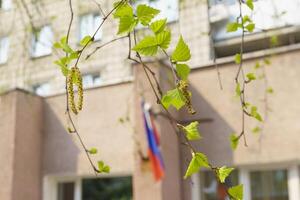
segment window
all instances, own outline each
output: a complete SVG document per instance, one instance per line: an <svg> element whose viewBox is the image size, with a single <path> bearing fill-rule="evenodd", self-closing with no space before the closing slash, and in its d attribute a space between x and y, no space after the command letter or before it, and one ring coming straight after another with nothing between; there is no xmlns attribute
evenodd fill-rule
<svg viewBox="0 0 300 200"><path fill-rule="evenodd" d="M80 22L79 37L79 41L88 35L91 36L93 35L99 26L102 21L102 19L100 15L98 14L87 14L80 17ZM94 40L100 40L102 37L102 33L100 29L95 36Z"/></svg>
<svg viewBox="0 0 300 200"><path fill-rule="evenodd" d="M113 178L91 179L83 179L82 182L82 200L94 200L98 199L109 200L131 200L132 198L132 182L131 177L120 177L118 178Z"/></svg>
<svg viewBox="0 0 300 200"><path fill-rule="evenodd" d="M226 190L217 180L214 173L211 171L205 171L200 174L201 194L201 199L208 200L222 200L227 198ZM226 178L225 183L226 187L230 187L238 184L238 174L236 170L235 170Z"/></svg>
<svg viewBox="0 0 300 200"><path fill-rule="evenodd" d="M9 10L12 6L12 0L0 0L0 10Z"/></svg>
<svg viewBox="0 0 300 200"><path fill-rule="evenodd" d="M100 75L98 74L85 74L85 76L84 74L82 78L83 80L83 84L84 88L94 87L97 86L101 85L102 81Z"/></svg>
<svg viewBox="0 0 300 200"><path fill-rule="evenodd" d="M256 171L250 172L251 192L252 200L289 200L288 193L287 170L275 170L273 171Z"/></svg>
<svg viewBox="0 0 300 200"><path fill-rule="evenodd" d="M162 18L167 18L168 20L168 22L170 22L178 20L179 16L179 0L142 0L138 1L139 4L143 3L151 6L152 7L159 9L161 11L157 18L161 19Z"/></svg>
<svg viewBox="0 0 300 200"><path fill-rule="evenodd" d="M6 63L8 59L9 42L9 38L7 37L4 37L0 38L0 64Z"/></svg>
<svg viewBox="0 0 300 200"><path fill-rule="evenodd" d="M247 33L245 39L244 52L251 52L272 47L270 43L271 37L275 35L278 36L279 46L289 45L295 43L300 43L300 11L299 13L300 3L298 0L257 0L253 2L255 8L253 12L244 4L242 9L243 15L250 15L256 26L256 28L253 33ZM231 56L238 52L239 49L241 30L235 32L227 33L226 28L227 23L230 22L235 21L239 13L239 5L237 1L227 0L210 0L209 15L210 23L212 31L212 37L217 57ZM265 30L270 32L266 34ZM281 31L284 27L285 31Z"/></svg>
<svg viewBox="0 0 300 200"><path fill-rule="evenodd" d="M51 54L52 50L52 48L53 34L50 26L48 25L46 25L39 30L33 34L32 38L31 49L31 56L34 57L38 57L47 55Z"/></svg>
<svg viewBox="0 0 300 200"><path fill-rule="evenodd" d="M67 182L63 183L58 183L57 194L57 200L74 200L75 188L75 183L73 182Z"/></svg>
<svg viewBox="0 0 300 200"><path fill-rule="evenodd" d="M33 85L33 89L34 93L40 96L45 96L50 94L51 86L50 88L50 83L47 82L47 83L38 84L34 86Z"/></svg>

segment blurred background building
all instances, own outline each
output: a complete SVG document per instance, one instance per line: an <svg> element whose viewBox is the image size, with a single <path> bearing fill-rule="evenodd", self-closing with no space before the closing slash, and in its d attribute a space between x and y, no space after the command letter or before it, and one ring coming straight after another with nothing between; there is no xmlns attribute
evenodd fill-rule
<svg viewBox="0 0 300 200"><path fill-rule="evenodd" d="M52 63L59 57L59 52L52 48L52 43L66 34L70 17L68 0L0 0L0 86L1 90L0 103L0 200L125 200L129 199L146 200L219 200L217 182L211 171L203 171L184 181L183 176L190 159L189 153L177 138L167 120L163 118L140 66L134 65L126 59L128 54L128 40L124 39L111 44L91 56L88 60L82 59L79 67L82 72L85 91L84 110L74 120L87 147L96 147L100 152L93 157L93 161L103 160L111 166L111 174L95 176L75 135L67 133L68 122L65 115L64 79L59 68ZM175 112L176 117L184 123L199 119L203 139L195 144L198 150L207 154L212 163L219 166L234 166L236 169L225 182L228 186L243 182L245 200L300 200L300 176L299 172L300 144L299 136L300 130L299 116L300 110L300 67L300 0L258 0L254 2L255 9L252 13L245 5L243 12L253 18L256 25L255 32L245 36L245 71L258 73L258 80L247 86L247 99L258 107L264 118L264 124L259 124L251 119L246 119L247 147L241 143L236 151L231 151L229 139L231 133L238 133L241 128L241 118L240 103L234 96L235 85L234 80L237 68L233 57L239 50L241 41L240 33L226 33L226 24L240 15L237 0L153 0L142 0L148 4L163 11L158 18L167 17L173 34L171 51L181 33L189 45L192 53L190 83L193 94L192 100L198 114L189 117L185 111ZM161 135L161 148L166 168L164 180L155 183L147 156L147 144L140 107L141 97L153 105L153 110L157 115L155 122ZM83 36L93 34L102 19L98 4L92 0L73 0L74 18L70 39L72 46L76 47ZM93 49L117 37L117 22L110 18L95 37L96 41L85 53L90 53ZM147 60L156 73L165 91L172 86L167 60L161 55L159 60ZM113 0L98 1L106 12L112 8ZM218 67L223 90L220 89L216 67ZM258 133L254 130L257 126L261 129Z"/></svg>

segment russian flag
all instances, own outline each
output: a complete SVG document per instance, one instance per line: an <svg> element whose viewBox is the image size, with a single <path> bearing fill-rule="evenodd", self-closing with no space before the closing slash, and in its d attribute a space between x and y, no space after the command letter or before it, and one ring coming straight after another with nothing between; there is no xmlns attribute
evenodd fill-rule
<svg viewBox="0 0 300 200"><path fill-rule="evenodd" d="M149 104L142 102L142 107L144 122L145 129L147 137L148 145L148 153L152 168L155 180L157 181L161 180L164 176L164 165L161 153L159 147L160 142L159 141L159 136L156 128L154 124L154 120L149 111L151 109L150 108Z"/></svg>

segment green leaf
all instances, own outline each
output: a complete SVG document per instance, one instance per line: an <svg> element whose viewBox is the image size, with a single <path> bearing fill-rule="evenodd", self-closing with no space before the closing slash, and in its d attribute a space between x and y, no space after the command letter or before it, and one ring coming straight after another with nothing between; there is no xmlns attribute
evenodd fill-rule
<svg viewBox="0 0 300 200"><path fill-rule="evenodd" d="M53 62L55 63L55 64L59 66L60 66L61 71L64 76L67 76L69 72L69 70L66 65L61 62L61 60L57 60Z"/></svg>
<svg viewBox="0 0 300 200"><path fill-rule="evenodd" d="M161 32L165 29L167 20L166 18L164 19L158 20L153 22L152 24L151 22L150 29L156 34L157 34Z"/></svg>
<svg viewBox="0 0 300 200"><path fill-rule="evenodd" d="M55 42L53 45L54 48L58 49L62 48L61 44L59 42Z"/></svg>
<svg viewBox="0 0 300 200"><path fill-rule="evenodd" d="M97 154L98 151L97 148L91 148L91 149L87 151L91 154Z"/></svg>
<svg viewBox="0 0 300 200"><path fill-rule="evenodd" d="M156 54L158 49L158 46L156 37L152 36L147 36L139 42L136 46L131 49L138 52L141 54L148 56L152 56Z"/></svg>
<svg viewBox="0 0 300 200"><path fill-rule="evenodd" d="M256 75L253 73L249 73L245 76L248 78L248 81L256 80Z"/></svg>
<svg viewBox="0 0 300 200"><path fill-rule="evenodd" d="M246 4L252 11L254 9L253 0L247 0L246 3Z"/></svg>
<svg viewBox="0 0 300 200"><path fill-rule="evenodd" d="M235 62L236 64L240 64L241 62L241 55L242 54L239 53L235 54Z"/></svg>
<svg viewBox="0 0 300 200"><path fill-rule="evenodd" d="M256 106L252 106L251 109L251 113L250 111L251 116L255 118L259 121L262 122L263 120L261 116L257 111L257 107Z"/></svg>
<svg viewBox="0 0 300 200"><path fill-rule="evenodd" d="M106 166L103 161L98 161L98 169L100 173L104 172L105 173L109 173L110 172L110 168L107 164Z"/></svg>
<svg viewBox="0 0 300 200"><path fill-rule="evenodd" d="M237 134L234 134L234 133L230 135L230 141L231 147L234 151L237 147L239 142L239 138L235 135Z"/></svg>
<svg viewBox="0 0 300 200"><path fill-rule="evenodd" d="M228 23L226 27L227 32L233 32L237 31L239 27L239 23L235 22L231 22L233 23Z"/></svg>
<svg viewBox="0 0 300 200"><path fill-rule="evenodd" d="M266 58L265 57L264 62L266 65L270 65L271 63L270 59Z"/></svg>
<svg viewBox="0 0 300 200"><path fill-rule="evenodd" d="M120 18L119 23L118 32L117 34L129 33L130 32L135 28L138 22L139 21L132 16L124 16Z"/></svg>
<svg viewBox="0 0 300 200"><path fill-rule="evenodd" d="M257 61L255 65L254 69L259 69L261 66L259 62Z"/></svg>
<svg viewBox="0 0 300 200"><path fill-rule="evenodd" d="M186 138L187 136L188 140L197 140L201 139L200 133L198 132L198 128L199 122L195 121L196 122L193 122L183 128L183 129L186 134Z"/></svg>
<svg viewBox="0 0 300 200"><path fill-rule="evenodd" d="M240 83L237 83L236 85L236 89L235 90L236 96L240 97L241 95L241 90Z"/></svg>
<svg viewBox="0 0 300 200"><path fill-rule="evenodd" d="M255 134L259 133L261 130L262 129L258 126L254 127L251 131Z"/></svg>
<svg viewBox="0 0 300 200"><path fill-rule="evenodd" d="M85 46L92 41L92 37L88 35L86 36L80 41L80 45L83 46Z"/></svg>
<svg viewBox="0 0 300 200"><path fill-rule="evenodd" d="M137 11L137 17L140 21L142 25L147 26L156 15L160 13L160 11L156 9L151 7L144 4L140 4L139 6L138 4Z"/></svg>
<svg viewBox="0 0 300 200"><path fill-rule="evenodd" d="M178 110L183 106L185 105L185 99L181 92L177 88L169 91L163 96L162 101L163 106L168 109L171 105L175 107Z"/></svg>
<svg viewBox="0 0 300 200"><path fill-rule="evenodd" d="M243 200L243 185L241 185L243 184L232 187L228 189L228 193L230 194L232 200Z"/></svg>
<svg viewBox="0 0 300 200"><path fill-rule="evenodd" d="M191 57L190 50L189 48L183 39L183 38L181 35L180 38L174 51L171 57L172 61L177 62L181 62L188 61Z"/></svg>
<svg viewBox="0 0 300 200"><path fill-rule="evenodd" d="M66 43L61 43L62 48L64 52L69 53L73 53L74 52L70 46Z"/></svg>
<svg viewBox="0 0 300 200"><path fill-rule="evenodd" d="M199 153L193 153L192 158L192 160L190 162L184 177L185 179L192 175L192 174L196 173L201 169L199 168L204 167L209 168L209 163L207 158L204 154L197 152Z"/></svg>
<svg viewBox="0 0 300 200"><path fill-rule="evenodd" d="M120 5L119 6L120 2L116 2L115 4L114 2L114 6L115 8L118 4L119 5L117 9L115 10L114 15L113 13L114 18L121 18L127 16L132 17L133 15L133 9L130 4L126 3L124 3Z"/></svg>
<svg viewBox="0 0 300 200"><path fill-rule="evenodd" d="M63 36L60 40L61 44L66 44L67 42L67 36Z"/></svg>
<svg viewBox="0 0 300 200"><path fill-rule="evenodd" d="M272 87L268 87L266 90L267 93L272 94L274 93L274 91Z"/></svg>
<svg viewBox="0 0 300 200"><path fill-rule="evenodd" d="M247 23L247 22L251 23L252 21L248 15L244 15L243 18L243 24Z"/></svg>
<svg viewBox="0 0 300 200"><path fill-rule="evenodd" d="M188 76L190 72L190 69L188 65L184 64L176 64L176 70L179 77L183 80L187 80Z"/></svg>
<svg viewBox="0 0 300 200"><path fill-rule="evenodd" d="M255 24L253 23L249 23L249 24L244 27L249 31L247 32L253 32L255 28Z"/></svg>
<svg viewBox="0 0 300 200"><path fill-rule="evenodd" d="M169 31L163 31L159 33L156 36L156 41L157 45L158 45L163 49L167 49L169 46L171 39L171 32Z"/></svg>
<svg viewBox="0 0 300 200"><path fill-rule="evenodd" d="M71 59L77 59L79 57L79 53L77 52L72 52L69 57Z"/></svg>
<svg viewBox="0 0 300 200"><path fill-rule="evenodd" d="M225 183L226 178L227 178L234 169L235 168L229 168L225 166L220 167L222 168L217 168L217 174L219 179L221 183Z"/></svg>

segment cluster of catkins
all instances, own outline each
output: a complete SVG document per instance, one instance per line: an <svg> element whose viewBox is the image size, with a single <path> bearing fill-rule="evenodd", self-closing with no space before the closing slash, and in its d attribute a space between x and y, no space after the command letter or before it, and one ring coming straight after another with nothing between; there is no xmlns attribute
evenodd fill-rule
<svg viewBox="0 0 300 200"><path fill-rule="evenodd" d="M78 114L78 110L82 110L83 102L83 88L82 77L80 71L78 67L72 67L70 72L68 75L67 80L68 98L68 102L71 109L74 114ZM72 86L76 85L77 87L78 100L77 105L75 104L74 87Z"/></svg>

